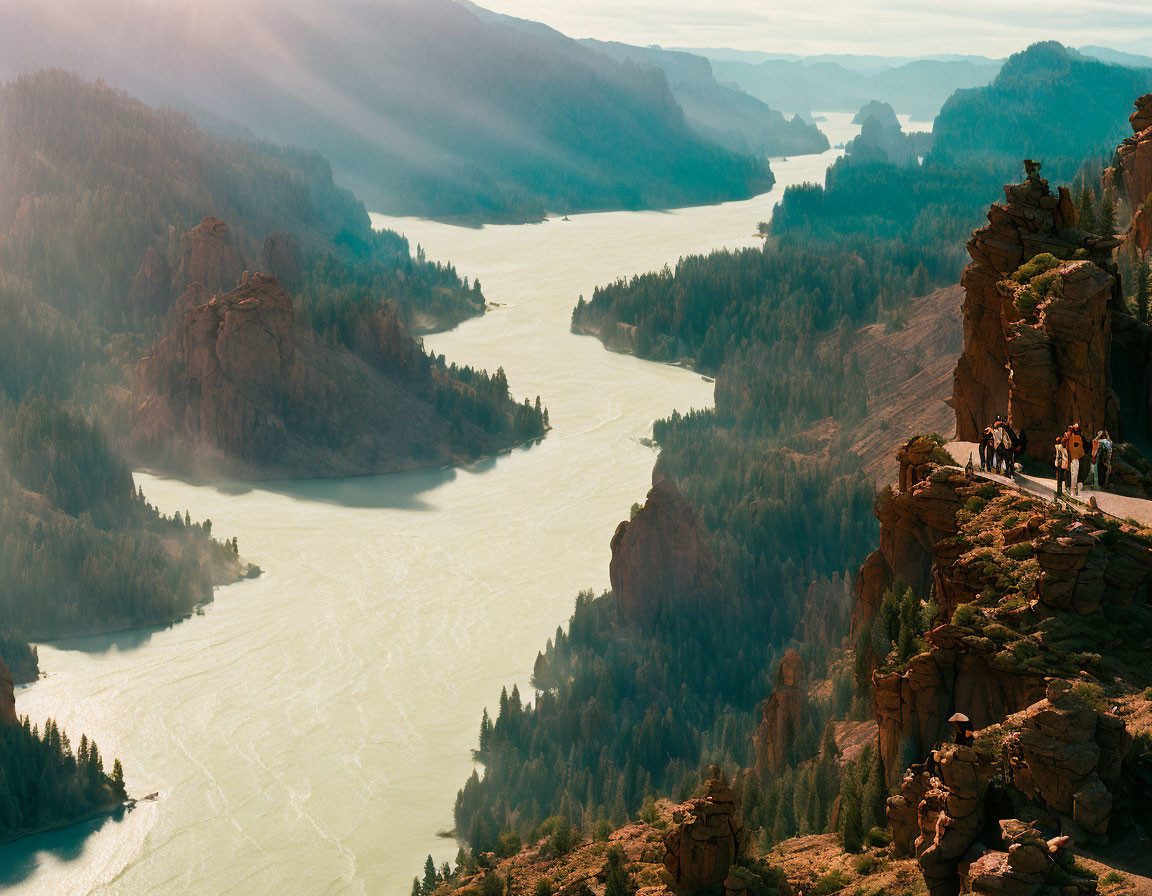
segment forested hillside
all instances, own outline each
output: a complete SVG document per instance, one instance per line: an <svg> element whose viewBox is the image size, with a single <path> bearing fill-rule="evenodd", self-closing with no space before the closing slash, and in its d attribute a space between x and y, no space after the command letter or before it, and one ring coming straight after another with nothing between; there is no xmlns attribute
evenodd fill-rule
<svg viewBox="0 0 1152 896"><path fill-rule="evenodd" d="M179 281L179 237L209 214L229 223L237 253L258 263L267 233L288 233L299 245L298 271L307 277L311 303L349 301L371 292L393 301L406 325L422 329L445 327L484 311L478 290L465 289L452 267L413 258L407 241L397 233L373 231L363 204L333 183L329 163L314 153L251 140L230 140L210 135L182 113L152 108L101 82L89 83L62 71L43 71L0 86L0 146L9 167L0 187L0 266L28 282L40 297L69 314L85 313L109 330L150 330L188 283Z"/></svg>
<svg viewBox="0 0 1152 896"><path fill-rule="evenodd" d="M790 119L749 94L716 81L709 61L701 56L649 47L637 47L615 42L584 40L582 43L619 61L661 70L665 73L674 97L684 111L687 122L700 134L737 152L771 156L785 156L821 152L829 148L829 144L816 125L795 116Z"/></svg>
<svg viewBox="0 0 1152 896"><path fill-rule="evenodd" d="M1002 180L1013 175L1021 158L1043 160L1045 177L1071 181L1087 157L1109 158L1119 141L1130 134L1125 120L1134 98L1152 90L1152 68L1139 68L1110 64L1086 57L1055 42L1045 42L1013 55L989 86L959 91L945 104L935 122L933 156L941 166L985 167Z"/></svg>
<svg viewBox="0 0 1152 896"><path fill-rule="evenodd" d="M91 77L104 76L149 102L207 111L218 122L235 123L259 136L307 147L331 159L341 183L352 188L379 212L515 220L539 219L547 212L688 205L750 196L772 184L768 165L705 141L689 128L662 72L619 64L541 25L527 28L479 15L452 0L392 0L384 4L329 3L322 18L266 0L214 1L194 9L121 0L96 7L55 2L5 8L0 15L0 75L11 76L52 63ZM107 39L96 45L79 37L100 24ZM214 28L198 28L196 19L208 9ZM244 35L242 52L233 35ZM63 16L71 27L55 26Z"/></svg>

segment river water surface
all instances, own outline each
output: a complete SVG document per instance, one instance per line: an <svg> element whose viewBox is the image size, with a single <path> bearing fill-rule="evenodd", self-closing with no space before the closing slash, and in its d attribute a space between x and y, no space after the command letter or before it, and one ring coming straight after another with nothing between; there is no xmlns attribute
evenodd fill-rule
<svg viewBox="0 0 1152 896"><path fill-rule="evenodd" d="M525 695L535 654L569 616L577 590L607 588L610 534L649 487L654 452L642 443L656 418L712 403L712 385L689 371L606 352L595 339L569 333L570 308L598 284L673 264L682 254L757 244L753 232L789 184L822 179L835 151L773 162L775 190L750 201L667 212L589 214L535 225L470 229L374 215L375 226L394 228L480 283L494 310L425 342L452 361L506 371L516 397L542 395L554 429L542 443L467 468L344 480L202 486L137 474L148 498L165 511L212 519L217 536L238 536L242 555L265 569L262 578L221 589L205 612L168 628L40 645L43 680L17 691L17 710L39 723L53 716L77 743L82 732L96 739L104 756L122 758L131 795L160 794L126 815L0 846L0 886L22 894L406 894L428 853L439 863L455 856L458 846L438 833L451 828L454 796L470 772L481 708L495 705L502 686L519 682ZM847 115L831 115L821 126L836 145L856 132Z"/></svg>

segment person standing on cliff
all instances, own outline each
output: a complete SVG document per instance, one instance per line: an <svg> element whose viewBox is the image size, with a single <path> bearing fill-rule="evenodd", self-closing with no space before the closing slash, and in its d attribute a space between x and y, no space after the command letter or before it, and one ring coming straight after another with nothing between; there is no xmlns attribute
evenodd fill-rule
<svg viewBox="0 0 1152 896"><path fill-rule="evenodd" d="M1056 469L1056 488L1055 495L1058 499L1062 494L1062 488L1069 471L1068 452L1064 445L1064 437L1057 439L1054 445L1055 459L1054 465Z"/></svg>
<svg viewBox="0 0 1152 896"><path fill-rule="evenodd" d="M997 415L993 428L993 440L995 451L995 462L996 471L1002 475L1010 477L1015 474L1015 448L1017 441L1016 434L1009 425L1001 416Z"/></svg>
<svg viewBox="0 0 1152 896"><path fill-rule="evenodd" d="M1072 423L1061 440L1068 456L1069 484L1069 495L1078 496L1080 491L1080 482L1079 478L1080 462L1085 455L1084 440L1080 433L1080 426L1076 423Z"/></svg>
<svg viewBox="0 0 1152 896"><path fill-rule="evenodd" d="M1107 489L1109 484L1112 467L1113 444L1107 431L1103 429L1097 433L1092 443L1092 462L1096 472L1100 488Z"/></svg>
<svg viewBox="0 0 1152 896"><path fill-rule="evenodd" d="M988 426L983 429L978 446L978 450L980 459L981 471L987 473L993 470L994 463L993 430L991 426Z"/></svg>

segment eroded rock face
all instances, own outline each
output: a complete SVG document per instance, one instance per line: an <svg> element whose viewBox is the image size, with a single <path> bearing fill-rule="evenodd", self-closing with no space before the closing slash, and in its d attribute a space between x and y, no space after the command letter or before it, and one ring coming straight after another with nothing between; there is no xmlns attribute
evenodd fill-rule
<svg viewBox="0 0 1152 896"><path fill-rule="evenodd" d="M1016 819L1004 819L1000 823L1005 851L989 851L971 863L963 875L962 892L995 896L1033 896L1042 890L1084 896L1097 892L1096 879L1067 873L1074 867L1075 859L1068 836L1046 840L1038 829Z"/></svg>
<svg viewBox="0 0 1152 896"><path fill-rule="evenodd" d="M133 281L132 292L135 301L152 311L162 311L171 298L171 275L166 258L153 247L149 247L146 251Z"/></svg>
<svg viewBox="0 0 1152 896"><path fill-rule="evenodd" d="M782 773L787 765L795 738L808 711L807 680L806 668L799 654L794 649L789 649L779 664L776 675L775 688L771 698L761 704L762 722L754 734L757 772L762 775Z"/></svg>
<svg viewBox="0 0 1152 896"><path fill-rule="evenodd" d="M682 893L709 892L721 888L732 866L742 854L745 840L738 804L732 790L722 779L718 768L712 767L710 778L705 785L706 796L688 801L674 810L673 824L664 838L666 853L663 862L671 878L671 889Z"/></svg>
<svg viewBox="0 0 1152 896"><path fill-rule="evenodd" d="M1119 279L1111 254L1118 241L1094 236L1079 231L1075 211L1066 187L1053 196L1046 181L1033 171L1023 183L1005 186L1006 203L991 206L988 216L989 224L977 230L966 247L973 262L964 270L964 349L955 372L952 405L956 413L958 439L976 442L982 429L1000 414L1009 414L1011 392L1009 339L1011 326L1022 316L1000 285L1037 254L1049 253L1060 259L1085 258L1113 281L1109 300L1120 302ZM1029 437L1029 454L1046 460L1052 444ZM1057 425L1066 425L1072 418L1073 408L1060 405L1056 413ZM1029 392L1016 398L1017 405L1046 398ZM1090 359L1108 371L1109 357ZM1023 424L1008 416L1019 433ZM1091 289L1104 288L1093 279Z"/></svg>
<svg viewBox="0 0 1152 896"><path fill-rule="evenodd" d="M12 674L1 658L0 660L0 723L7 724L15 724L19 721L16 712Z"/></svg>
<svg viewBox="0 0 1152 896"><path fill-rule="evenodd" d="M1026 286L1005 280L999 287L1007 305L1018 319L1004 319L1009 375L1008 417L1017 431L1028 433L1030 454L1048 460L1054 442L1071 422L1080 422L1087 433L1103 429L1117 430L1117 412L1108 382L1112 327L1110 305L1115 289L1115 276L1087 260L1065 263L1053 272L1058 278L1050 296L1031 313L1022 317L1015 300L1027 291Z"/></svg>
<svg viewBox="0 0 1152 896"><path fill-rule="evenodd" d="M668 479L657 476L644 505L632 520L620 523L611 541L610 579L620 617L626 624L645 624L651 621L662 606L672 603L697 605L712 583L716 562L700 530L695 513Z"/></svg>
<svg viewBox="0 0 1152 896"><path fill-rule="evenodd" d="M142 362L137 376L144 389L156 388L137 410L133 438L147 452L160 450L175 431L202 450L252 460L274 451L285 435L277 414L285 402L284 385L293 379L296 348L291 299L274 279L255 274L233 290L187 309L180 329L156 343L151 356Z"/></svg>
<svg viewBox="0 0 1152 896"><path fill-rule="evenodd" d="M1133 214L1133 226L1126 239L1130 246L1140 251L1148 251L1152 246L1152 208L1147 207L1152 190L1152 93L1136 99L1136 110L1129 118L1134 134L1119 145L1112 164L1113 182L1122 192Z"/></svg>
<svg viewBox="0 0 1152 896"><path fill-rule="evenodd" d="M961 889L961 867L975 843L985 821L983 803L991 776L991 769L983 766L973 748L952 744L935 751L938 774L929 778L926 790L918 806L917 815L920 832L914 844L914 850L931 896L957 896Z"/></svg>
<svg viewBox="0 0 1152 896"><path fill-rule="evenodd" d="M178 296L194 282L200 283L208 294L213 295L231 290L236 286L245 268L244 258L227 223L217 218L209 216L205 218L194 228L181 236L175 250L175 257L168 260L173 272L170 294Z"/></svg>
<svg viewBox="0 0 1152 896"><path fill-rule="evenodd" d="M1070 821L1077 828L1090 834L1106 835L1111 814L1114 794L1121 785L1122 762L1131 745L1131 738L1119 716L1089 708L1073 699L1068 682L1057 680L1048 685L1046 697L1028 708L1018 729L1008 735L1005 744L1014 786L1066 828Z"/></svg>

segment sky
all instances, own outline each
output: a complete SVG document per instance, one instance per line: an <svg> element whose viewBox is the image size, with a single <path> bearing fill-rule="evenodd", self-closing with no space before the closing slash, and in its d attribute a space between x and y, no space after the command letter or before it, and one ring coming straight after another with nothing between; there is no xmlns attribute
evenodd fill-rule
<svg viewBox="0 0 1152 896"><path fill-rule="evenodd" d="M543 22L573 37L593 37L642 45L730 48L805 55L823 53L864 53L884 55L915 55L950 53L1005 56L1041 39L1055 39L1070 46L1099 45L1129 52L1152 54L1152 2L1145 0L882 0L595 0L478 0L478 4L493 10Z"/></svg>

